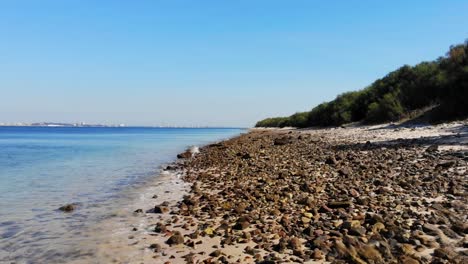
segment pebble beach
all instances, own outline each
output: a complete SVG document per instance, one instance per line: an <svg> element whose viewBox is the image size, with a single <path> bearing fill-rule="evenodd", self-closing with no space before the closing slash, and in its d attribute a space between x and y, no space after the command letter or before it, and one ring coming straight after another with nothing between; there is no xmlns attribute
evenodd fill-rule
<svg viewBox="0 0 468 264"><path fill-rule="evenodd" d="M119 263L289 263L468 263L467 189L468 185L468 122L456 122L434 126L416 126L406 127L391 125L298 130L294 129L255 129L232 139L202 147L197 155L188 151L179 155L179 160L166 168L166 172L179 175L181 187L176 196L154 197L142 208L135 208L133 219L141 225L126 225L136 234L121 242L120 250L108 258Z"/></svg>

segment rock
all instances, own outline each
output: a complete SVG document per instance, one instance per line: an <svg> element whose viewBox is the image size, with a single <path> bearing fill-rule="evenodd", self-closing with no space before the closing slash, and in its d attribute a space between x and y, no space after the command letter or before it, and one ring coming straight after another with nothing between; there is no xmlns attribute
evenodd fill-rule
<svg viewBox="0 0 468 264"><path fill-rule="evenodd" d="M149 248L151 249L156 253L157 253L161 252L162 248L161 245L160 245L156 243L152 244L151 244Z"/></svg>
<svg viewBox="0 0 468 264"><path fill-rule="evenodd" d="M168 207L160 205L156 205L158 206L155 206L154 211L154 213L161 214L166 213L170 212L169 211Z"/></svg>
<svg viewBox="0 0 468 264"><path fill-rule="evenodd" d="M359 247L358 252L360 256L372 263L383 263L382 257L378 250L377 251L374 247L367 245L363 245L365 246Z"/></svg>
<svg viewBox="0 0 468 264"><path fill-rule="evenodd" d="M342 176L347 176L351 175L351 170L349 168L345 167L340 169L339 168L338 173Z"/></svg>
<svg viewBox="0 0 468 264"><path fill-rule="evenodd" d="M192 239L198 239L199 235L200 235L198 230L195 231L191 234L188 236Z"/></svg>
<svg viewBox="0 0 468 264"><path fill-rule="evenodd" d="M249 221L244 217L240 217L237 222L235 226L233 228L237 230L243 230L249 227L250 225Z"/></svg>
<svg viewBox="0 0 468 264"><path fill-rule="evenodd" d="M360 193L356 190L354 189L352 189L351 188L350 193L353 197L359 197L360 195Z"/></svg>
<svg viewBox="0 0 468 264"><path fill-rule="evenodd" d="M246 153L247 154L244 154L240 157L243 159L251 159L252 158L250 154Z"/></svg>
<svg viewBox="0 0 468 264"><path fill-rule="evenodd" d="M291 249L296 250L302 249L302 243L299 238L295 237L294 237L289 240L289 245Z"/></svg>
<svg viewBox="0 0 468 264"><path fill-rule="evenodd" d="M189 150L186 151L177 155L177 158L180 159L188 159L192 157L192 152Z"/></svg>
<svg viewBox="0 0 468 264"><path fill-rule="evenodd" d="M173 235L166 241L166 243L172 246L173 245L177 245L182 244L184 243L184 239L180 232L176 231L175 231Z"/></svg>
<svg viewBox="0 0 468 264"><path fill-rule="evenodd" d="M211 252L209 256L214 257L218 257L222 254L221 250L216 250L212 252L212 254Z"/></svg>
<svg viewBox="0 0 468 264"><path fill-rule="evenodd" d="M285 238L281 238L277 245L275 245L275 250L280 253L282 253L287 249L288 243L286 239Z"/></svg>
<svg viewBox="0 0 468 264"><path fill-rule="evenodd" d="M423 231L430 235L434 235L435 236L439 235L441 231L437 226L430 224L427 223L422 226Z"/></svg>
<svg viewBox="0 0 468 264"><path fill-rule="evenodd" d="M325 161L325 164L332 165L338 164L337 163L337 162L335 158L336 157L330 156L332 157L328 157Z"/></svg>
<svg viewBox="0 0 468 264"><path fill-rule="evenodd" d="M312 218L313 216L313 214L309 212L304 212L303 215L308 218Z"/></svg>
<svg viewBox="0 0 468 264"><path fill-rule="evenodd" d="M426 150L426 152L437 152L438 150L438 145L433 145L429 146Z"/></svg>
<svg viewBox="0 0 468 264"><path fill-rule="evenodd" d="M153 230L157 233L164 233L168 230L167 229L166 225L161 222L159 222L158 224L157 222L155 229Z"/></svg>
<svg viewBox="0 0 468 264"><path fill-rule="evenodd" d="M327 204L328 207L332 209L341 208L345 208L350 207L351 203L350 201L332 201Z"/></svg>
<svg viewBox="0 0 468 264"><path fill-rule="evenodd" d="M191 264L195 263L195 255L194 253L190 253L188 254L183 256L183 258L186 262L187 264Z"/></svg>
<svg viewBox="0 0 468 264"><path fill-rule="evenodd" d="M290 143L290 141L289 137L280 137L282 138L278 138L274 140L274 145L278 146L285 145Z"/></svg>
<svg viewBox="0 0 468 264"><path fill-rule="evenodd" d="M203 232L204 234L209 235L213 235L214 234L214 230L210 227L206 228Z"/></svg>
<svg viewBox="0 0 468 264"><path fill-rule="evenodd" d="M436 168L448 168L453 166L456 165L456 161L452 160L446 160L439 162L436 166Z"/></svg>
<svg viewBox="0 0 468 264"><path fill-rule="evenodd" d="M71 212L75 210L76 208L76 204L67 204L65 205L64 205L58 208L58 210L65 212Z"/></svg>
<svg viewBox="0 0 468 264"><path fill-rule="evenodd" d="M247 207L245 204L242 203L234 207L234 211L238 214L242 214L246 212L245 211Z"/></svg>
<svg viewBox="0 0 468 264"><path fill-rule="evenodd" d="M324 254L320 249L316 248L315 250L314 248L313 254L313 258L316 260L320 260L324 259Z"/></svg>
<svg viewBox="0 0 468 264"><path fill-rule="evenodd" d="M409 256L403 255L400 258L400 262L403 264L419 264L421 263L417 260Z"/></svg>
<svg viewBox="0 0 468 264"><path fill-rule="evenodd" d="M252 247L248 246L244 249L244 251L245 253L253 256L255 255L255 251Z"/></svg>
<svg viewBox="0 0 468 264"><path fill-rule="evenodd" d="M349 230L348 234L354 236L365 236L366 232L366 229L364 227L360 226L358 227L354 227Z"/></svg>
<svg viewBox="0 0 468 264"><path fill-rule="evenodd" d="M458 255L454 249L452 248L445 247L443 248L439 248L435 249L433 254L436 257L450 261L450 263L455 263L455 259L456 259ZM459 263L461 263L460 261Z"/></svg>

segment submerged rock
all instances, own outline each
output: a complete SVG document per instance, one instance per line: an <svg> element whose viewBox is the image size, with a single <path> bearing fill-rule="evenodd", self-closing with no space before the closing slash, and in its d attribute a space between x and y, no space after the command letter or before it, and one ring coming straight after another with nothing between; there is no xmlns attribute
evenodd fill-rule
<svg viewBox="0 0 468 264"><path fill-rule="evenodd" d="M75 204L68 204L64 205L58 208L58 210L65 212L70 212L74 211L77 207L77 205Z"/></svg>

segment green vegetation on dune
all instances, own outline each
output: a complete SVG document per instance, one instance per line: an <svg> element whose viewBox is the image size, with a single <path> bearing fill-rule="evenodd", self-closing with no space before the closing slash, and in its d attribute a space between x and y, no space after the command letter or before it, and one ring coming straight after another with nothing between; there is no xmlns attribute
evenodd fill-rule
<svg viewBox="0 0 468 264"><path fill-rule="evenodd" d="M337 96L333 101L322 103L308 112L297 113L287 117L268 118L258 122L255 127L284 127L288 126L299 127L322 126L337 126L352 122L375 123L381 123L399 120L414 111L432 106L436 106L428 115L429 121L434 122L458 119L468 117L468 67L468 40L463 44L452 46L446 55L430 62L423 62L414 66L406 65L377 80L368 87L360 91L348 92Z"/></svg>

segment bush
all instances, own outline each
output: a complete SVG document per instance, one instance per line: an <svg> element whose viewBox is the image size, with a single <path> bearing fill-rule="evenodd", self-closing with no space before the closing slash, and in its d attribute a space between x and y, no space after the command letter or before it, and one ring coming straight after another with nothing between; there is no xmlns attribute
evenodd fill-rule
<svg viewBox="0 0 468 264"><path fill-rule="evenodd" d="M282 127L286 126L288 119L287 117L277 117L275 118L268 118L260 121L254 126L259 127Z"/></svg>
<svg viewBox="0 0 468 264"><path fill-rule="evenodd" d="M379 102L374 102L369 105L368 110L367 116L365 121L369 123L377 123L389 121L397 121L402 117L403 113L403 108L395 95L389 93L384 96Z"/></svg>

